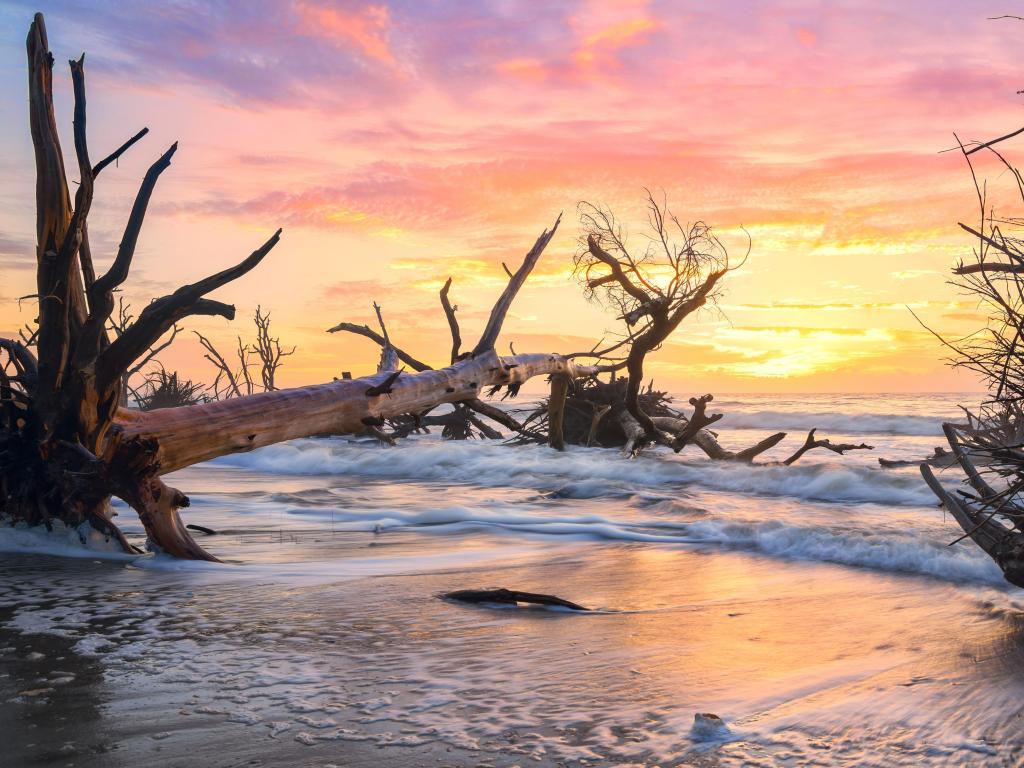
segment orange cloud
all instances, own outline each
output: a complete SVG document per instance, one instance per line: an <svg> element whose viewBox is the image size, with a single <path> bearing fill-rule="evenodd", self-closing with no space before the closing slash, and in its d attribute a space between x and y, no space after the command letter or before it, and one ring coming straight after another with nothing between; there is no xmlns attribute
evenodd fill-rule
<svg viewBox="0 0 1024 768"><path fill-rule="evenodd" d="M300 20L300 29L304 34L333 39L339 43L354 45L363 56L392 67L398 66L389 46L388 35L391 24L389 7L385 6L371 5L359 11L346 12L337 8L302 2L295 7Z"/></svg>
<svg viewBox="0 0 1024 768"><path fill-rule="evenodd" d="M641 17L610 25L587 37L583 47L574 57L578 57L582 52L596 52L595 49L614 50L643 42L644 35L660 28L661 24L652 18Z"/></svg>
<svg viewBox="0 0 1024 768"><path fill-rule="evenodd" d="M619 69L617 54L621 49L644 44L649 34L661 29L662 23L646 16L639 16L608 24L584 36L582 42L565 58L557 58L546 61L538 58L516 58L501 62L496 66L500 72L522 79L536 82L551 79L562 79L568 81L598 80L601 73Z"/></svg>
<svg viewBox="0 0 1024 768"><path fill-rule="evenodd" d="M799 42L806 48L813 48L817 45L818 39L817 34L812 30L805 28L798 28L796 31L796 36Z"/></svg>

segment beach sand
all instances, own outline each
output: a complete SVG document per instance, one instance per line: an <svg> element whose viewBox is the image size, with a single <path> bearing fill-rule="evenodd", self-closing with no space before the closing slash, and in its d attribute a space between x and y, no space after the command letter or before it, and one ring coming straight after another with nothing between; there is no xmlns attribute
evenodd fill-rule
<svg viewBox="0 0 1024 768"><path fill-rule="evenodd" d="M560 546L498 564L328 581L316 579L147 570L103 562L13 557L0 566L7 628L0 635L0 727L10 765L160 766L750 764L1013 765L1024 755L1024 689L1017 673L1024 658L1024 627L1005 595L993 591L993 605L963 598L955 586L814 563L787 563L741 554L659 550L636 544ZM503 584L568 596L598 610L592 614L463 606L436 598L445 589ZM693 734L694 714L709 711L723 718L729 732ZM361 536L344 546L351 562L376 555ZM82 593L69 609L60 593ZM12 595L12 581L35 585Z"/></svg>

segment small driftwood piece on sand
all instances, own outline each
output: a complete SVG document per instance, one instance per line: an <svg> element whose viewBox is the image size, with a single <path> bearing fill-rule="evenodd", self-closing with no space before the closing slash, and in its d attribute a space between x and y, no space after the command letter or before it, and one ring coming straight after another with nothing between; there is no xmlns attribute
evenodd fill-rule
<svg viewBox="0 0 1024 768"><path fill-rule="evenodd" d="M478 590L471 589L460 590L444 593L442 597L449 600L473 604L493 603L513 605L519 603L561 607L578 611L589 611L590 609L564 599L550 595L517 591L501 588Z"/></svg>

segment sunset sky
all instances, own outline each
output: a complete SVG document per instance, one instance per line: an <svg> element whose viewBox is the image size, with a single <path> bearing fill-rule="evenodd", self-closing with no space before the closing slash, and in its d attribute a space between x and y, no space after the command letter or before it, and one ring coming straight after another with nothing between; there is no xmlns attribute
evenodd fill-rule
<svg viewBox="0 0 1024 768"><path fill-rule="evenodd" d="M500 350L572 352L592 346L615 320L586 302L571 275L581 199L606 204L641 232L643 188L663 189L679 218L705 220L738 252L745 250L744 226L754 241L747 266L729 276L720 313L705 312L687 322L648 365L657 382L679 392L934 391L975 388L973 380L945 369L942 350L905 307L942 332L957 335L978 327L974 305L945 284L948 268L973 245L955 223L978 218L969 176L954 141L990 139L1024 125L1023 22L987 18L1016 11L1009 2L647 2L643 0L418 2L239 2L216 3L0 2L0 330L7 335L35 316L33 302L15 300L34 291L34 174L28 128L24 41L34 10L46 12L65 150L72 153L69 58L85 51L92 155L104 155L145 125L152 132L101 178L89 226L100 266L111 259L139 181L150 163L176 139L181 145L154 198L125 296L136 306L243 258L280 226L284 239L258 270L214 295L239 307L236 321L202 318L186 322L230 347L237 333L251 335L250 315L258 302L270 311L281 340L299 348L278 376L287 386L373 371L378 351L370 342L323 331L340 321L371 322L373 299L381 303L397 344L436 364L444 364L449 342L436 292L449 275L466 339L475 338L506 279L500 263L517 264L539 233L564 211L562 226L508 318ZM193 378L211 380L210 370L190 334L164 360ZM1001 189L1008 179L987 159L979 167Z"/></svg>

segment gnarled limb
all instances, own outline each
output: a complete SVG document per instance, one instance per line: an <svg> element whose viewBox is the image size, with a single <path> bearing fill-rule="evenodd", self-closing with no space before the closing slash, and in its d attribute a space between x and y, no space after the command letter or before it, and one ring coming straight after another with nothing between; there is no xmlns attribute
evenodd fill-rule
<svg viewBox="0 0 1024 768"><path fill-rule="evenodd" d="M506 412L497 407L479 399L473 399L465 402L466 406L472 410L513 431L519 433L524 433L525 429L523 425L516 419Z"/></svg>
<svg viewBox="0 0 1024 768"><path fill-rule="evenodd" d="M327 330L328 334L343 331L362 336L369 339L383 348L386 344L384 337L374 331L366 325L359 325L351 323L343 322ZM418 360L392 344L392 348L400 360L414 370L419 371L431 370L430 366Z"/></svg>
<svg viewBox="0 0 1024 768"><path fill-rule="evenodd" d="M810 430L804 444L792 455L782 463L786 465L791 465L809 451L816 448L824 448L841 455L850 450L873 450L873 446L868 445L863 443L859 444L834 444L828 439L815 439L816 428Z"/></svg>
<svg viewBox="0 0 1024 768"><path fill-rule="evenodd" d="M612 273L604 278L588 281L591 289L613 281L617 283L625 293L632 297L642 306L652 304L652 298L647 291L633 282L628 276L618 260L601 247L600 240L600 233L592 232L587 236L588 250L592 256L610 269ZM635 274L637 269L631 265L629 270Z"/></svg>
<svg viewBox="0 0 1024 768"><path fill-rule="evenodd" d="M219 562L217 558L198 545L186 528L178 513L178 509L189 506L189 498L176 489L166 486L160 478L152 477L138 482L132 487L118 489L120 494L137 512L151 542L159 551L178 558Z"/></svg>
<svg viewBox="0 0 1024 768"><path fill-rule="evenodd" d="M921 474L929 487L942 503L945 508L970 538L999 565L1007 581L1019 587L1024 587L1024 535L1006 527L995 518L999 510L982 513L973 511L968 502L959 500L947 491L937 479L928 463L921 463L920 468Z"/></svg>
<svg viewBox="0 0 1024 768"><path fill-rule="evenodd" d="M719 413L707 415L706 410L707 404L713 400L713 395L707 394L698 398L690 398L689 402L694 408L692 415L688 418L685 428L674 436L670 443L673 449L677 452L687 445L699 432L722 418L723 414Z"/></svg>
<svg viewBox="0 0 1024 768"><path fill-rule="evenodd" d="M527 253L521 266L511 277L507 286L493 307L488 322L480 339L472 351L474 355L481 354L494 348L506 316L518 292L533 269L548 244L557 230L561 219L560 214L551 229L543 232L537 240L532 249Z"/></svg>
<svg viewBox="0 0 1024 768"><path fill-rule="evenodd" d="M751 462L759 455L774 447L786 437L786 432L776 433L767 437L758 443L748 448L735 452L726 449L719 443L714 434L706 429L701 429L693 433L687 440L687 444L691 443L697 446L711 459L728 461ZM654 425L661 431L672 436L677 436L687 431L689 423L687 419L671 417L653 417Z"/></svg>
<svg viewBox="0 0 1024 768"><path fill-rule="evenodd" d="M79 367L84 367L95 361L100 352L105 327L115 308L114 291L124 283L128 276L150 199L160 176L169 166L177 147L176 142L150 166L138 191L114 261L106 273L94 281L88 292L90 311L77 346L75 363Z"/></svg>
<svg viewBox="0 0 1024 768"><path fill-rule="evenodd" d="M94 179L98 176L101 171L109 165L116 162L123 154L146 135L149 131L148 127L144 127L137 133L117 148L116 150L93 166L92 171L92 175Z"/></svg>
<svg viewBox="0 0 1024 768"><path fill-rule="evenodd" d="M19 376L27 387L34 389L38 375L38 362L30 350L21 341L0 338L0 348L7 352L9 357L16 366Z"/></svg>
<svg viewBox="0 0 1024 768"><path fill-rule="evenodd" d="M453 363L458 359L462 342L459 325L458 321L455 314L457 307L453 307L449 300L448 296L452 281L452 277L449 277L440 291L439 296L442 307L449 325L452 341L452 348L450 362Z"/></svg>
<svg viewBox="0 0 1024 768"><path fill-rule="evenodd" d="M997 492L984 480L963 448L958 435L956 425L949 423L943 423L943 431L958 463L964 471L971 486L980 494L983 499L989 499L998 496Z"/></svg>
<svg viewBox="0 0 1024 768"><path fill-rule="evenodd" d="M219 315L233 320L235 307L203 298L206 294L246 274L258 265L279 241L282 230L278 229L270 239L243 261L236 265L192 284L181 287L172 294L156 300L142 311L137 320L100 355L97 361L97 376L101 388L123 374L137 358L179 320L192 315Z"/></svg>

